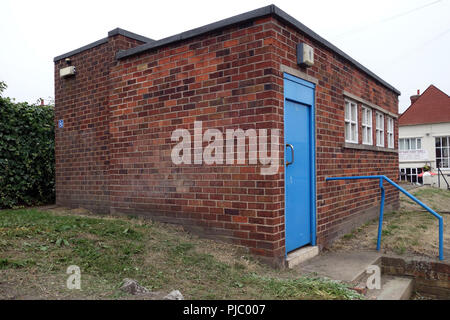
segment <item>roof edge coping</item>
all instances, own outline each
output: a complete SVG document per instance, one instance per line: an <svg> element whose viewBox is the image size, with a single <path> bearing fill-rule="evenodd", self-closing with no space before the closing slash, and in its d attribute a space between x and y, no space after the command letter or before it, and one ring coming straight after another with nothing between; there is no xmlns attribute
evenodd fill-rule
<svg viewBox="0 0 450 320"><path fill-rule="evenodd" d="M61 55L57 56L52 60L55 62L64 59L77 54L95 47L108 42L108 38L118 35L122 35L126 37L146 43L148 42L152 42L155 40L120 28L116 28L108 32L108 36L81 47L77 49L73 50Z"/></svg>

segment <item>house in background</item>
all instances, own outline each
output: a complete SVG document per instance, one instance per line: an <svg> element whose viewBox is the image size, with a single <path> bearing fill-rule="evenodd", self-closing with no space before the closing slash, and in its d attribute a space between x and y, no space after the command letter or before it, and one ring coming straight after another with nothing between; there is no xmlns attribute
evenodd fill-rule
<svg viewBox="0 0 450 320"><path fill-rule="evenodd" d="M421 95L418 90L417 95L411 96L411 105L399 118L399 151L400 181L408 181L413 183L428 184L444 188L448 187L445 179L450 182L450 97L432 84ZM420 176L426 164L430 167L432 173L436 173L436 175L430 175ZM437 172L439 167L444 176Z"/></svg>

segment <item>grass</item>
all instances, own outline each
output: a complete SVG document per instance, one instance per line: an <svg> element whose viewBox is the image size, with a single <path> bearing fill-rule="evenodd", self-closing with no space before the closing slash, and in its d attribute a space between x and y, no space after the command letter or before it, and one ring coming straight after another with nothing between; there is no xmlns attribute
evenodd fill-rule
<svg viewBox="0 0 450 320"><path fill-rule="evenodd" d="M434 188L422 188L412 194L416 197L422 198L426 198L424 199L434 196L439 196L443 197L450 198L450 191L442 189Z"/></svg>
<svg viewBox="0 0 450 320"><path fill-rule="evenodd" d="M409 251L414 251L418 252L420 251L418 247L424 239L423 236L423 232L432 226L435 219L433 216L421 212L399 211L390 213L385 216L385 220L383 224L382 237L382 247L391 250L397 254L402 255ZM376 243L376 237L373 242Z"/></svg>
<svg viewBox="0 0 450 320"><path fill-rule="evenodd" d="M381 251L388 253L394 253L400 255L411 255L424 256L436 258L438 254L438 222L436 218L410 199L401 194L400 197L400 210L393 212L385 213L384 217L381 241ZM332 250L350 250L373 249L376 247L378 227L378 219L376 219L346 235L340 240L333 244ZM413 193L415 196L439 213L447 211L450 206L450 192L446 190L427 187L423 187ZM443 214L444 220L444 252L449 246L450 241L447 215Z"/></svg>
<svg viewBox="0 0 450 320"><path fill-rule="evenodd" d="M123 278L133 278L150 290L168 292L177 288L188 299L358 299L362 297L342 283L320 278L302 276L290 270L275 270L260 264L234 246L194 237L178 227L132 218L97 217L76 215L67 211L50 212L34 209L0 210L0 277L5 280L0 283L0 298L30 296L34 298L95 298L128 298L118 290ZM69 265L78 265L82 273L82 291L69 290L65 288L66 270Z"/></svg>

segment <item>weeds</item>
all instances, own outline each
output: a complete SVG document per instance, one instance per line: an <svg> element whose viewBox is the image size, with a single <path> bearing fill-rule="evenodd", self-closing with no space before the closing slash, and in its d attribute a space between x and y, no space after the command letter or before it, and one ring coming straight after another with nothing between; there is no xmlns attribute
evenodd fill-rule
<svg viewBox="0 0 450 320"><path fill-rule="evenodd" d="M271 269L254 261L241 253L233 246L196 238L172 226L133 218L119 218L87 216L80 216L64 212L59 214L32 209L0 210L0 270L20 279L25 276L34 275L33 281L39 282L41 287L47 287L51 294L69 296L74 293L65 289L66 269L69 265L78 265L82 272L82 280L83 292L78 297L110 298L119 299L127 297L117 289L124 278L134 278L150 290L180 290L186 298L195 299L358 299L361 297L343 284L324 279L303 277L291 271ZM59 280L59 290L47 282ZM27 290L26 284L19 289Z"/></svg>

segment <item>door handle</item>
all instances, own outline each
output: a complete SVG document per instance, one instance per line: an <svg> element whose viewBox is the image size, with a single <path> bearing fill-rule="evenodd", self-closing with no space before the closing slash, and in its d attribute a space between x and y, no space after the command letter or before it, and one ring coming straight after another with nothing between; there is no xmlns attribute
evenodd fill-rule
<svg viewBox="0 0 450 320"><path fill-rule="evenodd" d="M294 163L294 148L292 144L286 144L286 147L289 147L291 149L292 157L292 161L290 162L286 161L286 166L288 166Z"/></svg>

